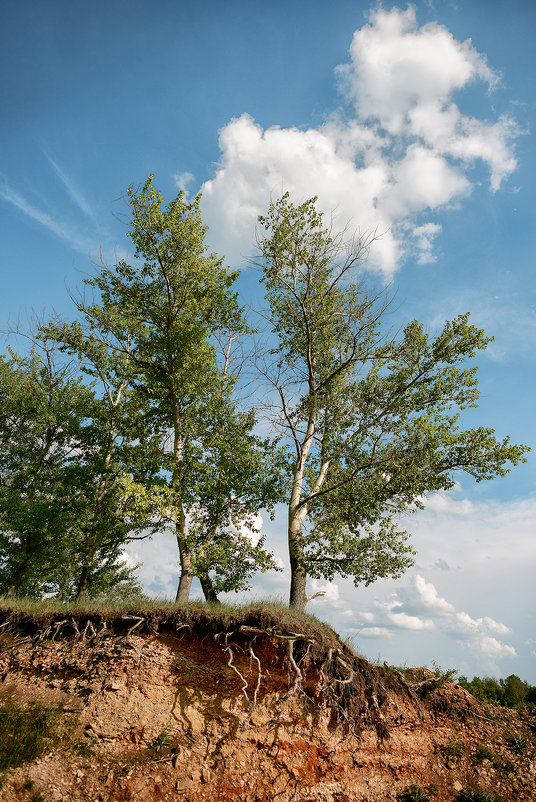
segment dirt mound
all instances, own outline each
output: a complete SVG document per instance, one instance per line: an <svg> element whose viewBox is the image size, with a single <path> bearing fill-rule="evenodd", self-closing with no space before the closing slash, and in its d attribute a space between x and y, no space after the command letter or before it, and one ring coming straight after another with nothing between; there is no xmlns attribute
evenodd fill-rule
<svg viewBox="0 0 536 802"><path fill-rule="evenodd" d="M482 706L466 691L425 670L405 676L394 668L373 666L350 651L330 629L303 617L282 616L260 607L231 614L198 607L148 611L28 615L14 610L0 610L0 699L33 711L37 704L61 712L40 756L3 772L0 800L11 801L213 800L335 802L395 800L412 785L422 791L406 799L420 799L453 800L467 789L498 795L507 800L536 800L535 719L530 714Z"/></svg>

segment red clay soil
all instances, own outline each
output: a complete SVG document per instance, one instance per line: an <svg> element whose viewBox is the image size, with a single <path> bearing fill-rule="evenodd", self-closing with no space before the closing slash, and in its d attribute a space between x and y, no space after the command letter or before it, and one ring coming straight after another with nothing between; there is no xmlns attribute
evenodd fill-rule
<svg viewBox="0 0 536 802"><path fill-rule="evenodd" d="M0 642L0 703L8 697L23 706L37 701L48 706L63 703L63 712L54 737L37 759L1 773L1 802L142 802L146 800L231 800L238 802L291 802L380 802L397 799L412 785L438 802L454 801L467 788L508 800L536 800L535 714L481 705L460 686L440 682L431 672L415 670L409 680L393 669L376 667L355 656L331 633L303 625L292 632L261 616L233 620L180 616L151 622L148 617L105 619L49 617L41 622L3 612Z"/></svg>

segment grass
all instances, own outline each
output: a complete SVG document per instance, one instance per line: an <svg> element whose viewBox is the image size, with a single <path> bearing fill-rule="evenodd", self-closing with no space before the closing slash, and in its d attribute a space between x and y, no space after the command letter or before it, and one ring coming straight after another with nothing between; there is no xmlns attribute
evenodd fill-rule
<svg viewBox="0 0 536 802"><path fill-rule="evenodd" d="M90 618L117 624L123 627L122 616L128 613L146 617L147 623L137 629L138 633L161 624L185 623L193 629L201 628L206 632L237 628L245 624L279 632L300 632L325 644L334 645L339 642L338 635L329 625L312 615L292 610L280 600L258 600L234 605L226 604L208 604L203 601L193 601L186 604L176 604L166 600L142 601L134 599L129 602L88 601L63 603L55 599L41 600L19 598L0 601L0 620L8 620L18 629L44 628L62 620Z"/></svg>
<svg viewBox="0 0 536 802"><path fill-rule="evenodd" d="M510 733L505 733L505 743L508 749L509 749L515 754L519 756L523 756L529 747L529 740L521 733L514 734Z"/></svg>
<svg viewBox="0 0 536 802"><path fill-rule="evenodd" d="M8 697L0 702L0 771L17 767L27 762L33 761L46 749L49 741L55 733L63 708L61 704L48 707L35 703L25 706L20 705Z"/></svg>
<svg viewBox="0 0 536 802"><path fill-rule="evenodd" d="M454 797L455 802L509 802L504 797L491 793L465 788Z"/></svg>

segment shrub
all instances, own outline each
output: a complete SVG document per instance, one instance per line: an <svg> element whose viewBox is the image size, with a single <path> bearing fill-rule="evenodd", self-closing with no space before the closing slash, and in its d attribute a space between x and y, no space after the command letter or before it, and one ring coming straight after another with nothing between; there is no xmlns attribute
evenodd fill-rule
<svg viewBox="0 0 536 802"><path fill-rule="evenodd" d="M454 797L455 802L509 802L503 797L492 793L488 793L481 791L476 791L472 789L465 788Z"/></svg>
<svg viewBox="0 0 536 802"><path fill-rule="evenodd" d="M529 744L528 740L523 734L519 733L511 734L513 733L505 733L505 742L507 747L515 754L519 756L523 755L528 748Z"/></svg>
<svg viewBox="0 0 536 802"><path fill-rule="evenodd" d="M430 802L431 796L435 793L435 789L433 786L429 786L426 790L420 789L413 784L397 795L398 802Z"/></svg>

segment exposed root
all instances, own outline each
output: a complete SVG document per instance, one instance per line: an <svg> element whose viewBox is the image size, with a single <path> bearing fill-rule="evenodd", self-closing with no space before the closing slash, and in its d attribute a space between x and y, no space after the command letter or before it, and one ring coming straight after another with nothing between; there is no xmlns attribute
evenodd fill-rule
<svg viewBox="0 0 536 802"><path fill-rule="evenodd" d="M257 680L247 719L244 722L242 726L245 726L251 719L251 717L256 707L258 694L263 676L261 662L259 658L253 650L253 644L250 642L249 647L250 660L256 662L258 671Z"/></svg>
<svg viewBox="0 0 536 802"><path fill-rule="evenodd" d="M337 661L345 668L349 671L349 676L345 679L341 679L335 678L335 681L341 685L350 684L353 682L354 676L354 669L345 661L341 657L337 655Z"/></svg>
<svg viewBox="0 0 536 802"><path fill-rule="evenodd" d="M55 622L53 626L54 628L54 632L51 638L51 641L55 641L54 640L56 636L65 624L70 623L66 620L61 620L63 621Z"/></svg>
<svg viewBox="0 0 536 802"><path fill-rule="evenodd" d="M234 633L226 633L225 638L225 644L224 651L229 654L229 659L227 665L238 675L241 680L243 684L241 689L245 697L247 702L249 703L249 697L247 691L249 684L246 678L242 674L239 670L234 664L233 659L233 653L231 648L227 645L228 637Z"/></svg>
<svg viewBox="0 0 536 802"><path fill-rule="evenodd" d="M121 620L135 620L136 622L128 631L124 638L128 638L131 633L136 629L142 625L146 620L144 616L123 615ZM105 624L106 626L106 621Z"/></svg>

